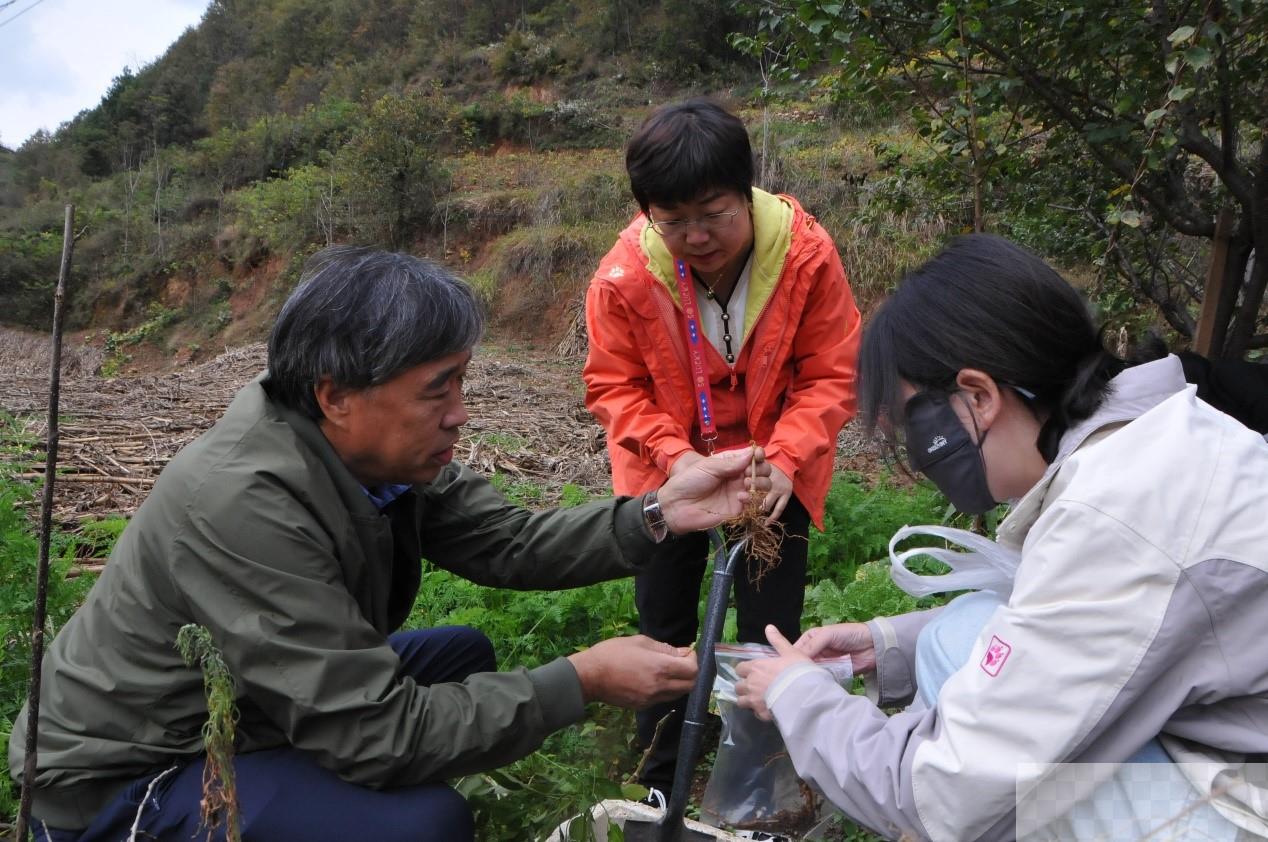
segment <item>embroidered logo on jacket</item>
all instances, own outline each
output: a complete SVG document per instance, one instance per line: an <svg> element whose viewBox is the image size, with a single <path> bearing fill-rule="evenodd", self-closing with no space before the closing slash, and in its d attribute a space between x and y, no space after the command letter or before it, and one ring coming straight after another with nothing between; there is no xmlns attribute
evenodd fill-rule
<svg viewBox="0 0 1268 842"><path fill-rule="evenodd" d="M940 449L946 445L947 441L945 437L941 435L936 435L931 441L931 443L926 452L930 454Z"/></svg>
<svg viewBox="0 0 1268 842"><path fill-rule="evenodd" d="M992 636L991 641L987 648L980 665L987 674L993 677L997 676L1011 653L1011 646L996 636Z"/></svg>

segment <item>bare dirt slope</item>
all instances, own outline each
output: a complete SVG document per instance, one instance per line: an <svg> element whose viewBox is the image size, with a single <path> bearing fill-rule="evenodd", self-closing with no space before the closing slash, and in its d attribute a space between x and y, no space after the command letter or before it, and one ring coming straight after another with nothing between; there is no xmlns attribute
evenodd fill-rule
<svg viewBox="0 0 1268 842"><path fill-rule="evenodd" d="M259 343L228 351L207 363L147 375L105 379L95 373L101 362L101 350L70 340L64 347L61 385L58 479L55 489L55 517L69 528L82 519L131 513L139 506L161 469L173 455L214 423L237 391L265 368L265 348ZM501 474L511 482L526 481L540 489L543 505L556 501L567 483L594 494L607 493L611 483L603 433L584 407L580 374L582 357L491 344L479 349L469 370L466 392L471 419L457 448L457 458L486 475ZM20 475L33 479L43 476L50 352L48 338L0 328L0 411L15 416L15 423L0 427L0 445L25 444L25 455L14 455L9 447L0 448L0 457L16 464ZM871 461L849 426L838 444L838 466L866 470Z"/></svg>
<svg viewBox="0 0 1268 842"><path fill-rule="evenodd" d="M55 491L55 513L62 522L135 511L167 460L216 421L237 391L265 367L264 345L255 344L232 350L207 363L168 372L108 380L93 373L100 362L99 350L69 341L64 350L60 396L59 477ZM479 471L531 482L544 489L543 503L556 500L568 482L594 493L604 493L610 485L603 434L583 406L580 387L580 362L537 351L491 347L479 350L470 367L466 391L471 416L456 456ZM20 462L20 474L30 477L43 474L50 359L47 339L0 328L0 410L17 418L4 437L23 440L32 450Z"/></svg>

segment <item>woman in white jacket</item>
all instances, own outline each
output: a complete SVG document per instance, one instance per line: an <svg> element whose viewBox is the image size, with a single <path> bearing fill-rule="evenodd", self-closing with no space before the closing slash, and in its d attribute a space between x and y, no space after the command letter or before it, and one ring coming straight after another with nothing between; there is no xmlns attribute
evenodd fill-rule
<svg viewBox="0 0 1268 842"><path fill-rule="evenodd" d="M1161 828L1167 838L1236 838L1238 833L1268 834L1268 775L1262 762L1268 751L1268 453L1265 439L1197 399L1174 356L1130 368L1107 352L1079 294L1042 260L1001 238L976 235L958 239L906 279L865 330L860 366L862 419L904 443L910 460L964 512L982 512L1005 500L1015 503L996 540L1021 555L1011 595L968 594L940 610L809 630L794 645L771 633L781 656L748 665L738 689L740 703L777 722L798 772L852 818L884 835L949 840L1029 838L1140 838ZM868 681L869 698L847 694L813 659L849 653ZM892 716L881 710L911 704Z"/></svg>

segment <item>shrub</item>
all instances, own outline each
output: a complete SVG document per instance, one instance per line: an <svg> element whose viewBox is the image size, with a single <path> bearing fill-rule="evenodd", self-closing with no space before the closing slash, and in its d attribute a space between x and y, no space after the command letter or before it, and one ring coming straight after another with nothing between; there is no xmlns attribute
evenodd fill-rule
<svg viewBox="0 0 1268 842"><path fill-rule="evenodd" d="M453 104L435 89L401 95L387 94L373 104L366 119L336 157L339 172L346 175L349 197L356 209L355 225L363 237L398 249L403 247L433 218L435 206L448 191L449 174L439 159L439 149L456 141L461 134Z"/></svg>
<svg viewBox="0 0 1268 842"><path fill-rule="evenodd" d="M481 145L492 145L505 141L536 148L539 140L545 134L549 116L546 106L533 101L519 91L509 96L496 93L487 95L463 107L461 113L463 119L474 142Z"/></svg>
<svg viewBox="0 0 1268 842"><path fill-rule="evenodd" d="M287 171L284 177L258 182L233 194L231 203L241 229L264 243L273 252L287 251L307 243L332 241L337 225L336 215L342 204L342 186L330 171L318 165L308 164Z"/></svg>
<svg viewBox="0 0 1268 842"><path fill-rule="evenodd" d="M16 323L43 326L51 320L53 292L57 276L62 244L61 230L49 230L18 233L0 232L0 295L5 299L5 318Z"/></svg>
<svg viewBox="0 0 1268 842"><path fill-rule="evenodd" d="M558 73L562 70L562 61L552 45L534 33L516 29L511 31L496 49L491 60L491 67L497 79L508 82L530 83Z"/></svg>

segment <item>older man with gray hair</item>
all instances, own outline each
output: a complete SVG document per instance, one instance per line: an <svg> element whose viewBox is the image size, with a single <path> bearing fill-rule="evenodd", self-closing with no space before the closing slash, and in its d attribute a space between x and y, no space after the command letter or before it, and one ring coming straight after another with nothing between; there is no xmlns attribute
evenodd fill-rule
<svg viewBox="0 0 1268 842"><path fill-rule="evenodd" d="M451 459L460 428L468 419L462 396L463 375L483 329L479 306L470 288L438 266L412 257L340 246L316 254L278 318L269 341L268 372L242 390L216 425L172 460L123 534L99 582L50 647L43 666L38 773L33 785L36 837L42 840L190 839L198 828L203 763L201 729L206 717L201 675L182 662L173 643L181 626L195 622L208 628L238 684L237 786L244 840L471 840L471 811L443 779L503 765L534 751L549 733L583 719L586 701L638 707L686 693L697 669L691 653L642 637L615 638L538 668L496 672L491 643L477 630L457 627L400 632L421 584L420 558L483 585L528 589L574 587L633 573L666 535L707 528L741 511L751 483L769 488L769 469L760 459L756 480L747 477L748 451L709 458L646 496L536 513L512 506L484 480ZM26 710L16 721L10 744L10 772L21 776Z"/></svg>

